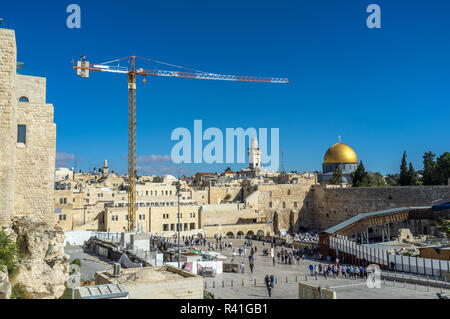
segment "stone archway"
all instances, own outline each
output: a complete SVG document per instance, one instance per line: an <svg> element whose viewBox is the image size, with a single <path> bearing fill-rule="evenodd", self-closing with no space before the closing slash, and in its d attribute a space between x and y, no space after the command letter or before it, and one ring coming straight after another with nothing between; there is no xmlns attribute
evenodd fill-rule
<svg viewBox="0 0 450 319"><path fill-rule="evenodd" d="M226 237L229 238L234 238L234 233L230 231L228 233L227 231Z"/></svg>
<svg viewBox="0 0 450 319"><path fill-rule="evenodd" d="M244 232L240 231L239 232L238 230L237 235L240 239L241 236L244 236Z"/></svg>
<svg viewBox="0 0 450 319"><path fill-rule="evenodd" d="M248 238L252 238L254 236L254 232L251 230L250 229L247 233L246 237Z"/></svg>
<svg viewBox="0 0 450 319"><path fill-rule="evenodd" d="M264 237L264 231L262 230L258 230L256 235L259 237Z"/></svg>

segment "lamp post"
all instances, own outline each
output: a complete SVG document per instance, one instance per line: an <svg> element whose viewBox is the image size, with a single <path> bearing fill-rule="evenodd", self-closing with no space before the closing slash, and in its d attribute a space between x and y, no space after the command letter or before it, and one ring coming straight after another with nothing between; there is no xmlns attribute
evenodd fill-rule
<svg viewBox="0 0 450 319"><path fill-rule="evenodd" d="M177 227L178 236L177 240L178 248L178 268L181 269L180 264L180 254L181 256L180 249L180 196L181 198L180 189L180 182L178 181L177 180L176 189L178 200L178 212L177 216L178 220Z"/></svg>

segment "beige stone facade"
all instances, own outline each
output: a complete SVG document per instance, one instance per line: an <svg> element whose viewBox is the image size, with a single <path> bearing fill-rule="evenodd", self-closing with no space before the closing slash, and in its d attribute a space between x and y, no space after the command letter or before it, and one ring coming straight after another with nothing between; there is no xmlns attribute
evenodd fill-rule
<svg viewBox="0 0 450 319"><path fill-rule="evenodd" d="M53 194L56 139L56 126L53 121L53 106L46 103L46 78L21 75L16 73L16 48L14 30L0 29L0 139L2 143L0 153L0 223L8 222L10 217L16 215L27 215L44 216L48 221L52 219L54 204Z"/></svg>
<svg viewBox="0 0 450 319"><path fill-rule="evenodd" d="M115 278L112 275L112 271L100 272L95 273L95 283L98 284L118 283L123 284L129 293L131 299L203 299L203 277L194 274L171 266L162 266L160 267L147 267L135 269L122 269L119 277ZM133 280L129 280L132 276Z"/></svg>
<svg viewBox="0 0 450 319"><path fill-rule="evenodd" d="M269 236L273 234L271 225L265 215L243 204L213 204L201 206L199 211L200 223L200 227L208 238L219 237L224 237L251 236L256 235L261 236Z"/></svg>

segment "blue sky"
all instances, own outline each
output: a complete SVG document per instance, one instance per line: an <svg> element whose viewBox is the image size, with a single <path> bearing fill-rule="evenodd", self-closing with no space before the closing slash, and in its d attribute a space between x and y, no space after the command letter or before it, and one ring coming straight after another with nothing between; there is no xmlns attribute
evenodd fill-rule
<svg viewBox="0 0 450 319"><path fill-rule="evenodd" d="M106 158L112 169L123 173L126 169L127 135L127 76L97 72L88 79L77 78L70 62L85 53L91 63L103 62L132 55L141 56L215 73L244 75L289 77L290 85L161 78L149 78L146 85L137 83L137 156L146 156L140 165L146 173L158 174L201 171L220 171L228 166L238 170L246 165L210 164L176 166L166 160L175 142L170 140L171 131L179 126L193 130L194 119L203 119L203 127L234 128L280 128L280 146L285 152L286 170L309 171L320 170L324 152L342 136L342 142L351 146L369 170L389 173L398 171L403 150L407 150L408 158L418 170L422 168L422 154L430 149L438 155L450 150L450 88L450 2L442 0L393 0L238 1L234 0L222 1L87 1L1 1L0 16L6 20L2 25L16 29L18 60L25 63L23 74L47 76L47 102L54 104L57 139L58 164L73 165L69 160L75 153L79 159L78 168L86 169L100 166ZM371 2L381 6L382 29L368 29L366 25L366 8ZM81 29L67 29L66 24L66 8L71 2L81 6ZM142 67L149 68L155 65L143 63Z"/></svg>

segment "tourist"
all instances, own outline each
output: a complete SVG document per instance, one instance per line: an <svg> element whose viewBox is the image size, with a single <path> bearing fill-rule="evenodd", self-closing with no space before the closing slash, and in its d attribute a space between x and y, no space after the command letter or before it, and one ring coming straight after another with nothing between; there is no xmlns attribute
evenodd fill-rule
<svg viewBox="0 0 450 319"><path fill-rule="evenodd" d="M241 273L244 273L245 267L244 263L242 261L241 268Z"/></svg>
<svg viewBox="0 0 450 319"><path fill-rule="evenodd" d="M314 268L313 264L310 264L309 267L311 277L313 274Z"/></svg>
<svg viewBox="0 0 450 319"><path fill-rule="evenodd" d="M274 288L275 278L273 274L271 274L270 277L270 285L273 289Z"/></svg>
<svg viewBox="0 0 450 319"><path fill-rule="evenodd" d="M251 264L248 266L250 266L251 274L253 273L254 264L253 261L249 263Z"/></svg>
<svg viewBox="0 0 450 319"><path fill-rule="evenodd" d="M269 299L271 296L271 290L272 288L270 282L269 276L266 273L265 282L268 293Z"/></svg>

